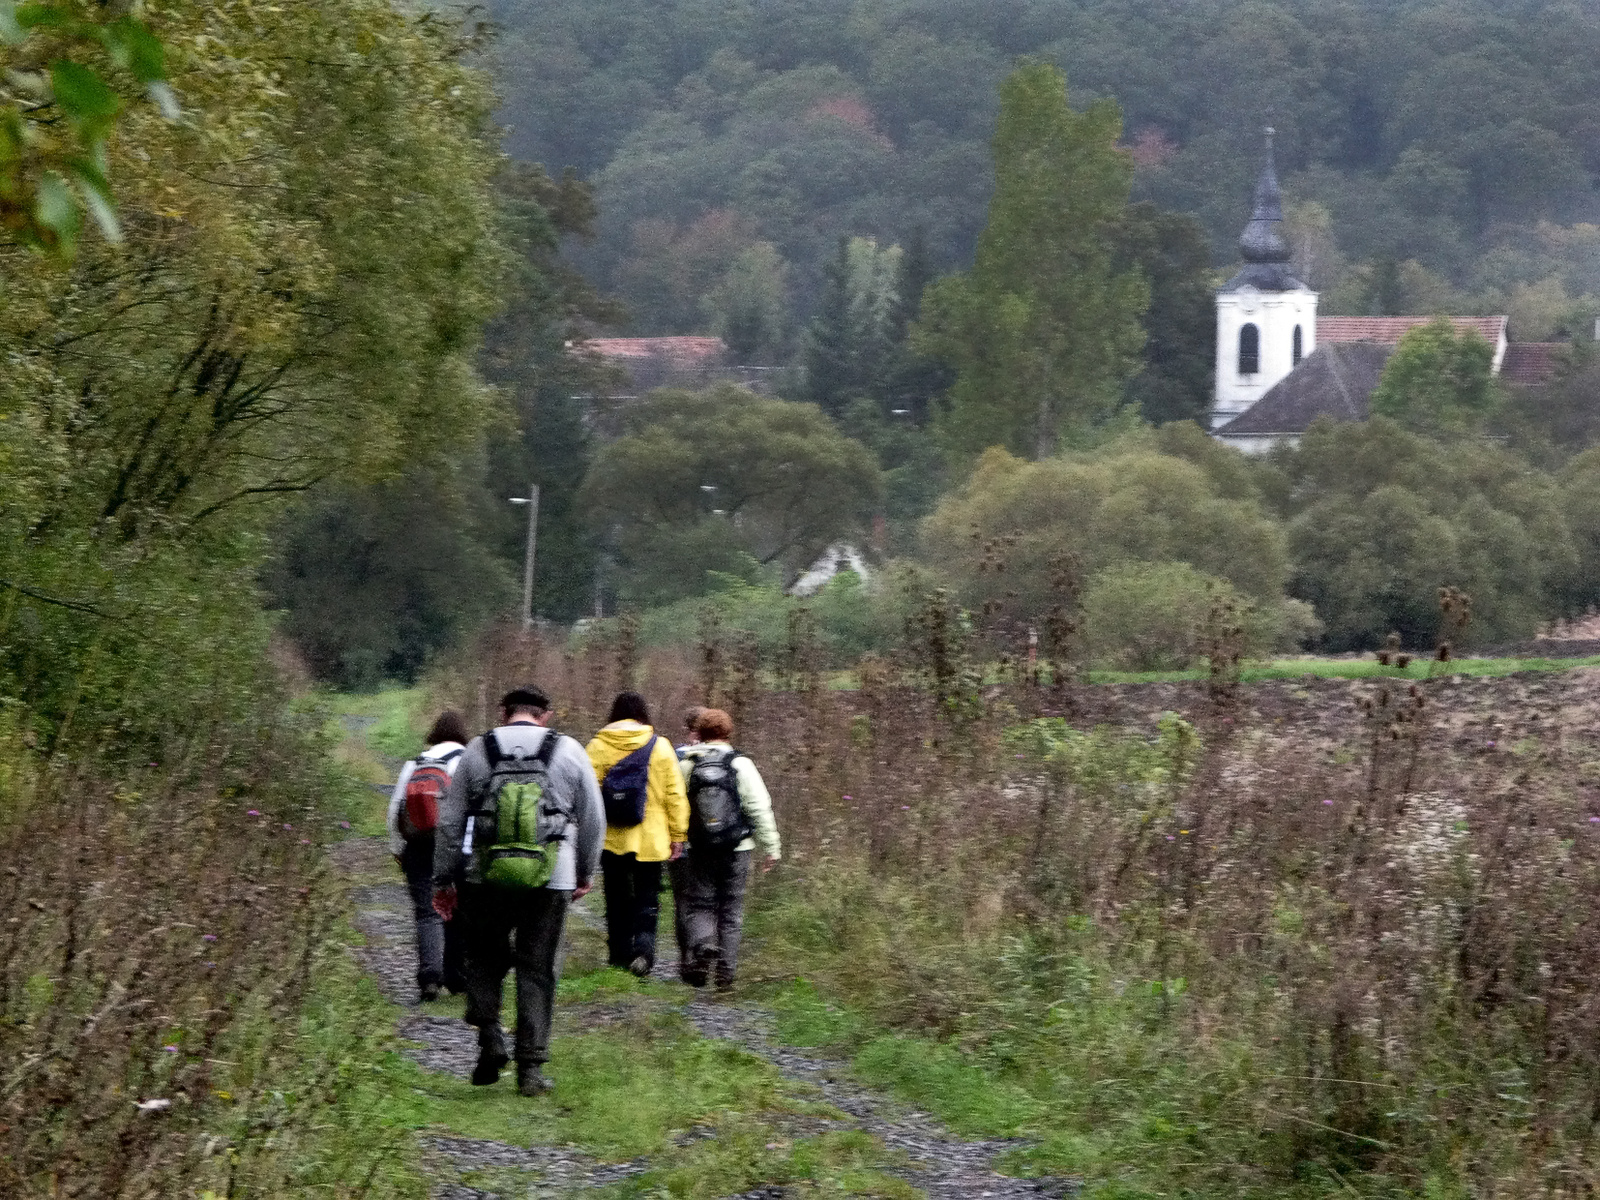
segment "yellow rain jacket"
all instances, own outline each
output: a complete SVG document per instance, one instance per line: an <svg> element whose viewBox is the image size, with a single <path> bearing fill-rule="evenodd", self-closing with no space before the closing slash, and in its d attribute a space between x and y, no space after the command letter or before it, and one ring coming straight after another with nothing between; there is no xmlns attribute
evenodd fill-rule
<svg viewBox="0 0 1600 1200"><path fill-rule="evenodd" d="M672 842L686 842L689 818L688 798L673 746L667 737L659 737L650 759L645 811L642 822L636 826L624 828L607 826L604 849L617 854L634 853L640 862L663 861L669 859ZM655 732L650 726L631 721L620 721L604 726L586 747L598 781L602 783L608 770L628 754L644 745Z"/></svg>

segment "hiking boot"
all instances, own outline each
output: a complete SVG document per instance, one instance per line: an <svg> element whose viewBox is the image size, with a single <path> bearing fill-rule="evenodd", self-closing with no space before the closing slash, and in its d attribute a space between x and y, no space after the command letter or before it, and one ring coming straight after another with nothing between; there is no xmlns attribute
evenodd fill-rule
<svg viewBox="0 0 1600 1200"><path fill-rule="evenodd" d="M501 1071L509 1060L505 1052L486 1046L481 1048L471 1078L471 1083L475 1086L488 1086L497 1082Z"/></svg>
<svg viewBox="0 0 1600 1200"><path fill-rule="evenodd" d="M419 984L419 995L421 1004L437 1000L440 994L440 986L437 982L430 980Z"/></svg>
<svg viewBox="0 0 1600 1200"><path fill-rule="evenodd" d="M716 979L715 984L716 991L722 994L726 994L732 992L734 988L734 979L730 976L719 975Z"/></svg>
<svg viewBox="0 0 1600 1200"><path fill-rule="evenodd" d="M525 1097L534 1097L545 1094L553 1089L553 1082L542 1074L540 1064L519 1062L517 1066L517 1082L519 1094Z"/></svg>
<svg viewBox="0 0 1600 1200"><path fill-rule="evenodd" d="M475 1086L488 1086L498 1081L500 1072L509 1061L503 1032L496 1026L480 1032L480 1046L478 1059L471 1077L471 1083Z"/></svg>
<svg viewBox="0 0 1600 1200"><path fill-rule="evenodd" d="M650 972L651 966L647 958L641 955L634 958L628 965L627 970L638 978L645 978Z"/></svg>

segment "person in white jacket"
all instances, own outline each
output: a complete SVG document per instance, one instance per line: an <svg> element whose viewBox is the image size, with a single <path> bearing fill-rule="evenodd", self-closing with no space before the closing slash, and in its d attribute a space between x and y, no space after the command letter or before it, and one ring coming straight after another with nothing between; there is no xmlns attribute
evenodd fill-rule
<svg viewBox="0 0 1600 1200"><path fill-rule="evenodd" d="M732 748L733 722L723 710L705 708L696 715L694 732L699 740L680 749L680 767L691 801L684 923L688 945L687 962L681 978L696 988L714 979L717 988L725 992L733 987L742 932L744 901L753 851L759 847L763 855L762 871L770 869L780 858L781 846L770 794L754 762ZM744 836L733 845L716 846L706 835L695 769L704 761L710 766L725 765L733 773Z"/></svg>
<svg viewBox="0 0 1600 1200"><path fill-rule="evenodd" d="M462 715L451 709L441 713L427 736L424 752L403 765L391 796L387 817L391 851L405 876L414 911L418 957L417 982L421 1001L436 1000L442 985L455 994L465 989L461 948L454 921L445 922L433 904L435 837L433 830L408 832L406 814L406 792L419 763L438 764L452 779L468 738Z"/></svg>

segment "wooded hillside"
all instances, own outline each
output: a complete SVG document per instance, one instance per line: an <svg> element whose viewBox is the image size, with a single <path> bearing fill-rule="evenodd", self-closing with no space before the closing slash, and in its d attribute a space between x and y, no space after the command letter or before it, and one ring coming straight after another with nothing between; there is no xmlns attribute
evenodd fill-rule
<svg viewBox="0 0 1600 1200"><path fill-rule="evenodd" d="M626 300L638 332L691 332L715 322L707 298L743 249L766 240L782 254L796 321L812 312L826 259L843 233L899 243L922 227L940 270L966 264L981 225L993 178L987 152L997 110L997 83L1020 55L1037 55L1066 69L1076 106L1114 96L1137 164L1135 197L1200 217L1211 236L1216 263L1231 262L1266 123L1275 125L1301 274L1325 293L1325 310L1387 311L1510 304L1519 286L1539 285L1547 328L1564 298L1600 289L1600 231L1570 226L1596 220L1600 141L1600 9L1558 2L1223 0L1156 6L1125 0L886 0L817 0L780 4L733 0L498 0L490 8L502 28L498 71L510 152L557 169L570 164L597 183L601 234L583 261L596 283Z"/></svg>

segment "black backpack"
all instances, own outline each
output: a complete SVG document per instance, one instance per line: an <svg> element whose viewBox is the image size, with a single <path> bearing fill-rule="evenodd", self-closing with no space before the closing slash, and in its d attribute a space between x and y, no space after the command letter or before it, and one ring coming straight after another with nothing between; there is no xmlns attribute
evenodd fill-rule
<svg viewBox="0 0 1600 1200"><path fill-rule="evenodd" d="M692 848L704 850L732 850L753 831L744 813L739 795L737 776L733 764L739 752L731 749L710 752L695 756L687 786L690 809L689 840Z"/></svg>
<svg viewBox="0 0 1600 1200"><path fill-rule="evenodd" d="M630 828L642 823L647 801L650 759L659 735L652 735L647 743L612 765L601 784L607 824L619 828Z"/></svg>

